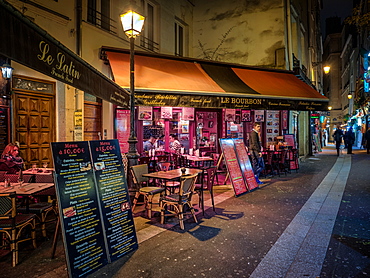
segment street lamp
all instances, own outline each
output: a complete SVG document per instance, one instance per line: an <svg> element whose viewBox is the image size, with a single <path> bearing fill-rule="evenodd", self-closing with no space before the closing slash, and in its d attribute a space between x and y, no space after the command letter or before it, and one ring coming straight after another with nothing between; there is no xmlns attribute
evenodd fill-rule
<svg viewBox="0 0 370 278"><path fill-rule="evenodd" d="M347 96L347 97L349 100L352 99L353 95L352 96L352 92L349 92Z"/></svg>
<svg viewBox="0 0 370 278"><path fill-rule="evenodd" d="M131 10L121 15L120 16L124 32L128 37L130 41L130 135L128 140L129 146L129 150L127 156L129 162L129 166L137 165L137 160L139 156L136 146L137 142L136 132L135 127L135 106L134 83L134 43L135 39L140 33L142 29L144 22L145 17Z"/></svg>
<svg viewBox="0 0 370 278"><path fill-rule="evenodd" d="M324 68L323 69L325 74L328 74L330 71L330 66L324 66Z"/></svg>

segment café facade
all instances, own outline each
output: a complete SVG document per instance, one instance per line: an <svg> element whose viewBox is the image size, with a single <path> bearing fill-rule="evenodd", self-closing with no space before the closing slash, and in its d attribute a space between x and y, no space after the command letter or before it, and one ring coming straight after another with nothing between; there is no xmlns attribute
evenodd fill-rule
<svg viewBox="0 0 370 278"><path fill-rule="evenodd" d="M327 111L328 99L322 95L313 88L299 79L290 71L241 66L237 65L140 52L135 52L135 84L136 110L138 146L138 151L142 152L142 142L146 141L152 135L159 137L164 136L165 150L169 148L168 138L170 134L176 134L186 150L193 148L202 151L218 151L218 142L220 138L243 138L248 146L248 134L252 130L254 121L260 122L262 126L262 140L265 148L277 143L277 139L286 134L294 134L297 148L300 144L307 145L309 138L309 115L311 111ZM101 56L110 66L115 82L129 91L129 54L128 50L102 46L101 51ZM126 120L122 110L117 106L116 115L116 132L118 139L122 137L120 129Z"/></svg>

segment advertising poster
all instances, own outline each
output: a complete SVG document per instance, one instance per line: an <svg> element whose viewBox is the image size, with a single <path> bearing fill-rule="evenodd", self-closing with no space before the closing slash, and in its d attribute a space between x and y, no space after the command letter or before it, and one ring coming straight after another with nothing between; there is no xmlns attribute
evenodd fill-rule
<svg viewBox="0 0 370 278"><path fill-rule="evenodd" d="M264 122L264 110L255 110L254 112L255 118L255 122Z"/></svg>
<svg viewBox="0 0 370 278"><path fill-rule="evenodd" d="M131 251L136 250L138 246L128 191L118 140L105 140L103 141L89 141L91 154L99 200L102 211L104 228L106 235L108 251L112 262Z"/></svg>
<svg viewBox="0 0 370 278"><path fill-rule="evenodd" d="M130 110L117 109L116 112L116 127L117 139L119 140L120 148L122 153L127 153L129 148L128 139L129 139L130 131Z"/></svg>
<svg viewBox="0 0 370 278"><path fill-rule="evenodd" d="M235 121L236 111L235 109L225 109L225 121L228 122L233 122Z"/></svg>
<svg viewBox="0 0 370 278"><path fill-rule="evenodd" d="M241 121L245 121L250 122L251 120L251 110L242 110L241 113L242 113L241 117Z"/></svg>
<svg viewBox="0 0 370 278"><path fill-rule="evenodd" d="M253 190L259 187L256 181L251 163L249 159L248 153L247 153L245 145L243 141L243 139L234 139L235 150L237 155L242 173L245 180L247 184L249 190Z"/></svg>
<svg viewBox="0 0 370 278"><path fill-rule="evenodd" d="M93 169L91 164L89 146L87 141L81 142L63 142L51 143L53 157L55 170L56 190L57 194L66 255L67 266L71 277L83 277L97 270L108 263L108 259L105 241L104 231L102 225L102 218L100 213L94 178Z"/></svg>
<svg viewBox="0 0 370 278"><path fill-rule="evenodd" d="M235 195L238 196L248 192L247 186L244 180L243 176L236 153L234 147L234 141L231 139L220 139L220 144L223 154L230 178L231 179L234 190Z"/></svg>
<svg viewBox="0 0 370 278"><path fill-rule="evenodd" d="M267 146L274 144L275 144L276 140L275 139L278 135L279 137L280 119L280 111L268 110L266 112L266 136Z"/></svg>
<svg viewBox="0 0 370 278"><path fill-rule="evenodd" d="M295 139L294 134L285 134L284 137L284 142L288 143L287 144L287 146L291 146L294 150L296 148L295 141Z"/></svg>
<svg viewBox="0 0 370 278"><path fill-rule="evenodd" d="M152 107L144 106L138 106L138 120L146 120L150 121L152 120L152 116L153 112L152 111Z"/></svg>
<svg viewBox="0 0 370 278"><path fill-rule="evenodd" d="M161 107L161 118L164 119L171 119L173 118L172 111L172 107Z"/></svg>
<svg viewBox="0 0 370 278"><path fill-rule="evenodd" d="M189 120L194 120L194 108L192 107L183 107L183 108L182 120L191 121Z"/></svg>

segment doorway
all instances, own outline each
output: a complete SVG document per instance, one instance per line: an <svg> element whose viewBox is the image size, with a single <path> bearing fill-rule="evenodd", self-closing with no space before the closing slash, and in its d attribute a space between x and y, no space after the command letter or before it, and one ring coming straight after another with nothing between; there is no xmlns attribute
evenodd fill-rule
<svg viewBox="0 0 370 278"><path fill-rule="evenodd" d="M50 142L55 141L55 130L51 127L55 126L55 84L51 82L37 80L33 80L21 77L14 77L13 82L14 87L13 104L13 120L14 124L13 135L14 141L18 141L20 145L20 154L25 163L25 168L29 168L33 163L42 168L43 163L48 163L48 167L52 167L52 159L50 147ZM43 91L37 91L41 89Z"/></svg>

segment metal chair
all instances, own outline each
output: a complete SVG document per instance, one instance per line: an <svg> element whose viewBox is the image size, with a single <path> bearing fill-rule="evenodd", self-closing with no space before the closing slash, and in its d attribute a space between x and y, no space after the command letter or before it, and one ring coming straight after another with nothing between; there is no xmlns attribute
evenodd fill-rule
<svg viewBox="0 0 370 278"><path fill-rule="evenodd" d="M184 229L184 213L185 215L184 209L185 205L187 205L193 217L195 222L198 223L193 206L192 207L191 201L192 195L194 191L195 183L197 177L197 173L196 175L185 175L180 178L180 186L179 193L172 194L165 196L160 197L161 219L161 224L164 224L165 220L165 216L178 216L181 229ZM168 210L173 207L174 211ZM171 213L166 215L166 211Z"/></svg>
<svg viewBox="0 0 370 278"><path fill-rule="evenodd" d="M214 200L213 190L214 182L217 170L217 168L215 167L211 167L207 169L206 170L207 174L206 183L203 182L203 184L201 183L195 185L195 192L198 193L199 197L199 204L201 205L203 212L204 210L204 199L203 192L201 191L207 190L210 192L213 210L214 211L215 211Z"/></svg>
<svg viewBox="0 0 370 278"><path fill-rule="evenodd" d="M153 196L157 194L163 195L166 189L161 187L147 186L143 185L148 185L149 179L141 175L148 173L148 164L142 164L138 165L131 166L130 170L132 175L133 180L136 190L135 196L133 201L132 212L133 212L138 202L139 196L143 194L145 207L147 211L148 218L152 218L152 204Z"/></svg>
<svg viewBox="0 0 370 278"><path fill-rule="evenodd" d="M18 247L20 242L23 242L28 240L32 240L33 246L36 249L35 224L35 214L17 214L16 197L15 191L10 193L0 193L0 233L4 233L8 240L6 238L3 240L3 244L9 245L12 253L12 267L16 266L18 263ZM29 226L31 229L30 237L20 238L23 236L27 234L22 232L25 227Z"/></svg>

